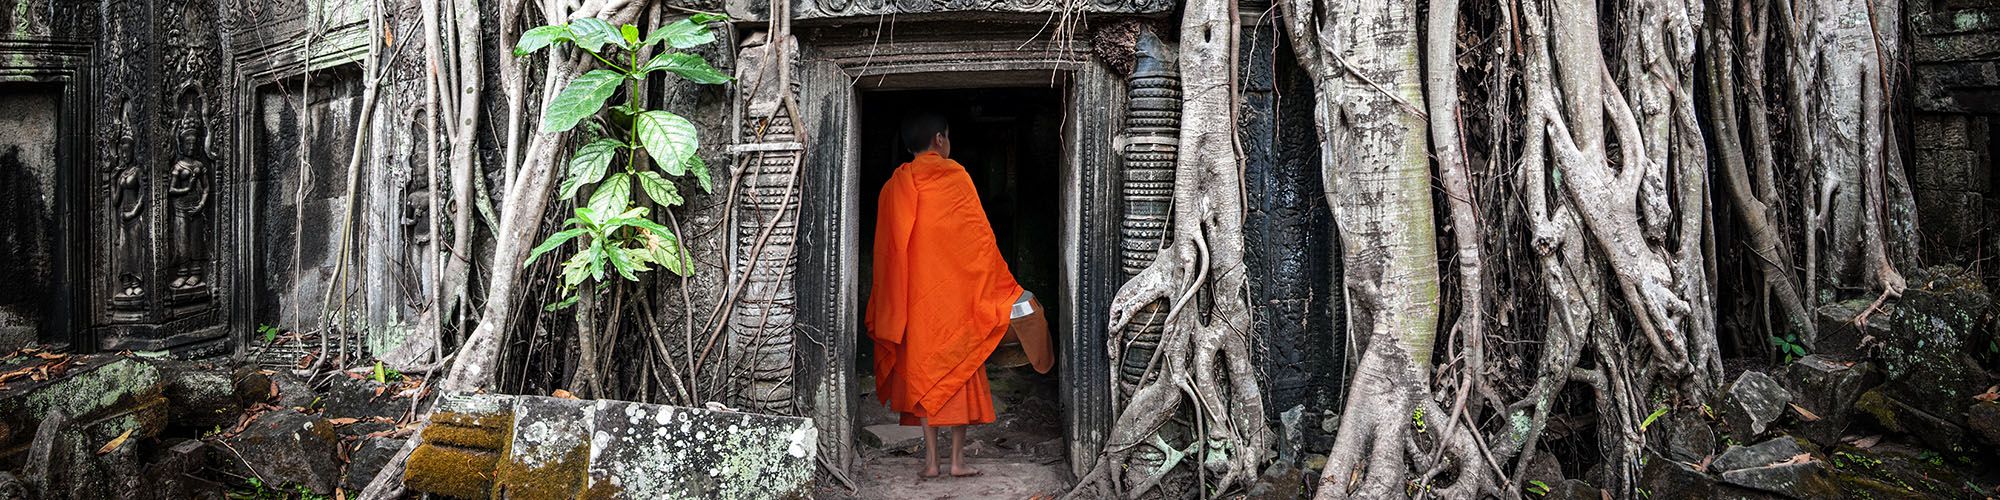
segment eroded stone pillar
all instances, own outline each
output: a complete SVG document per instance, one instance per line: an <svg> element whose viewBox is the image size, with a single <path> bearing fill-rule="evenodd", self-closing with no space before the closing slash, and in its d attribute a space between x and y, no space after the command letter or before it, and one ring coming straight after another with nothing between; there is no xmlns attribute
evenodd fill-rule
<svg viewBox="0 0 2000 500"><path fill-rule="evenodd" d="M793 350L797 300L796 282L798 213L801 202L799 175L804 150L784 97L797 95L796 79L783 86L767 34L753 34L740 48L738 76L742 99L737 118L737 141L731 152L738 154L736 188L732 279L741 290L729 318L729 366L737 403L745 410L794 415ZM796 67L797 41L789 37L780 41L785 65Z"/></svg>
<svg viewBox="0 0 2000 500"><path fill-rule="evenodd" d="M1173 52L1148 29L1142 29L1136 49L1134 70L1127 83L1128 100L1121 154L1124 168L1120 187L1123 207L1120 234L1122 268L1129 279L1151 264L1168 236L1180 124L1180 86ZM1119 380L1129 394L1143 375L1159 342L1167 311L1164 303L1156 302L1134 317L1132 324L1116 337L1129 343L1118 368Z"/></svg>

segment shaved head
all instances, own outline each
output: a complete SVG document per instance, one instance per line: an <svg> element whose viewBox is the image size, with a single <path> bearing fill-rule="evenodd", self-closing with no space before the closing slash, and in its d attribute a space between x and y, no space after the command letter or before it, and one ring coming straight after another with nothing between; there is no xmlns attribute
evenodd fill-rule
<svg viewBox="0 0 2000 500"><path fill-rule="evenodd" d="M918 112L909 115L904 118L901 129L901 136L905 149L912 154L917 154L933 148L933 143L941 134L949 138L949 126L947 121L942 115L928 112ZM938 151L942 154L949 154L944 151Z"/></svg>

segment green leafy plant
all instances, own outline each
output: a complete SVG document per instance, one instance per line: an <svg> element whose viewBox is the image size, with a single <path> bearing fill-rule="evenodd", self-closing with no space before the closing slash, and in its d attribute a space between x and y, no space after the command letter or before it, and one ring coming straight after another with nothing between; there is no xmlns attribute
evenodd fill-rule
<svg viewBox="0 0 2000 500"><path fill-rule="evenodd" d="M1783 362L1789 363L1800 357L1804 357L1807 353L1797 337L1795 333L1786 333L1784 337L1772 336L1768 336L1771 343L1783 357Z"/></svg>
<svg viewBox="0 0 2000 500"><path fill-rule="evenodd" d="M385 383L402 380L403 374L399 371L388 367L382 362L378 360L375 364L372 379L378 383Z"/></svg>
<svg viewBox="0 0 2000 500"><path fill-rule="evenodd" d="M577 252L563 262L562 299L546 308L553 311L576 303L576 289L587 282L602 283L611 271L631 282L656 266L686 277L693 272L691 259L676 233L652 219L653 209L636 203L633 186L661 210L683 204L679 181L691 181L705 193L714 189L707 166L696 153L700 141L693 121L668 111L641 107L641 86L655 73L666 73L698 84L721 84L732 80L697 54L678 51L712 43L716 38L707 24L727 19L719 15L699 14L661 27L642 37L638 26L616 26L594 17L524 31L514 51L519 57L559 44L572 44L604 65L576 78L547 103L540 126L543 133L559 133L588 122L589 140L575 151L557 196L566 201L592 187L587 199L564 224L564 228L533 249L524 266L571 241L580 239ZM624 87L625 102L606 108L605 103ZM643 57L649 48L663 44L669 48L649 58Z"/></svg>
<svg viewBox="0 0 2000 500"><path fill-rule="evenodd" d="M1537 480L1530 480L1526 488L1525 487L1526 492L1539 496L1545 496L1552 490L1545 482Z"/></svg>
<svg viewBox="0 0 2000 500"><path fill-rule="evenodd" d="M1659 418L1667 414L1670 410L1668 407L1662 406L1651 412L1648 416L1644 418L1639 427L1639 431L1643 432Z"/></svg>
<svg viewBox="0 0 2000 500"><path fill-rule="evenodd" d="M260 324L257 328L257 332L263 336L265 343L269 344L274 342L277 336L283 333L282 330L274 326L266 324Z"/></svg>

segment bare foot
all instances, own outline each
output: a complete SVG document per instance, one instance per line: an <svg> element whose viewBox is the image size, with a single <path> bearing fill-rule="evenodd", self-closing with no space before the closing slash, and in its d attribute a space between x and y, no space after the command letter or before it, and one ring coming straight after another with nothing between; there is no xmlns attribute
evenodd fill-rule
<svg viewBox="0 0 2000 500"><path fill-rule="evenodd" d="M920 474L921 478L928 479L937 477L941 474L937 466L928 466Z"/></svg>
<svg viewBox="0 0 2000 500"><path fill-rule="evenodd" d="M954 465L951 469L951 475L954 477L971 477L981 475L982 471L961 465Z"/></svg>

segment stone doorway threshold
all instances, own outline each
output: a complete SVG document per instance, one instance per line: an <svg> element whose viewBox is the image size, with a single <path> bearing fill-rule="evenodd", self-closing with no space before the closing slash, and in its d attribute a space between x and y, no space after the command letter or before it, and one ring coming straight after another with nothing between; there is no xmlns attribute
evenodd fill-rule
<svg viewBox="0 0 2000 500"><path fill-rule="evenodd" d="M1057 390L1058 376L1037 374L1025 367L988 366L997 421L969 428L964 452L968 465L983 472L974 477L924 479L918 476L923 464L922 428L899 425L897 416L873 397L873 377L863 377L855 390L862 395L856 413L858 455L850 476L858 491L849 491L842 485L823 486L819 498L918 499L1010 499L1053 498L1066 491L1073 482L1064 453L1069 449L1062 433L1063 417ZM948 453L949 432L940 428L940 454ZM941 455L941 465L948 467L948 455Z"/></svg>
<svg viewBox="0 0 2000 500"><path fill-rule="evenodd" d="M987 499L1053 499L1067 491L1071 484L1066 464L1061 458L1031 462L1024 458L968 458L969 465L982 471L981 475L973 477L948 477L924 479L917 476L923 462L920 456L870 454L863 455L852 478L859 490L851 492L839 485L822 486L816 497L824 499L879 499L902 500Z"/></svg>

